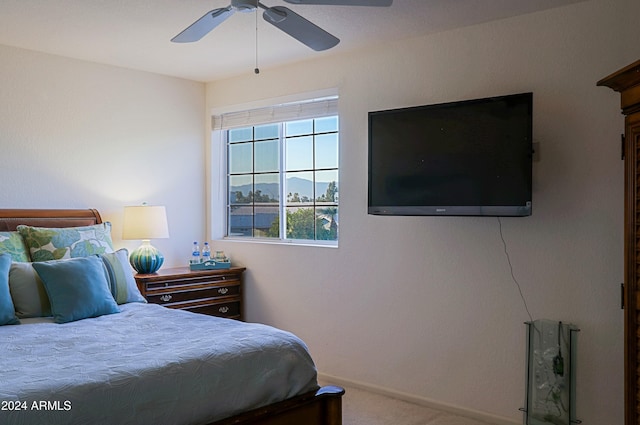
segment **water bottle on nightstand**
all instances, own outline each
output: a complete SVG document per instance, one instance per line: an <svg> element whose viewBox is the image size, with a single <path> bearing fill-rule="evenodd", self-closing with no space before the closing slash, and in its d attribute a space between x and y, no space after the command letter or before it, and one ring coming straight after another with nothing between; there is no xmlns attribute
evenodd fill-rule
<svg viewBox="0 0 640 425"><path fill-rule="evenodd" d="M211 258L211 251L208 242L204 242L204 245L202 251L202 262L206 262L210 260Z"/></svg>
<svg viewBox="0 0 640 425"><path fill-rule="evenodd" d="M197 241L194 241L193 244L191 257L190 262L190 264L199 264L201 260L200 259L200 249Z"/></svg>

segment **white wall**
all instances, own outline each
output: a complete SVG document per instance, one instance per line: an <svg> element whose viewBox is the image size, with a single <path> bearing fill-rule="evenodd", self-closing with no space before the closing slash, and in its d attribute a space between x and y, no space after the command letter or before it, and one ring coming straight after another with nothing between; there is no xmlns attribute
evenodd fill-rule
<svg viewBox="0 0 640 425"><path fill-rule="evenodd" d="M123 206L144 203L166 205L171 239L152 241L166 256L166 265L184 263L191 241L204 237L204 165L205 93L204 84L33 52L0 45L0 157L2 161L0 172L0 208L97 208L105 220L112 221L114 244L132 249L139 245L140 241L121 241Z"/></svg>
<svg viewBox="0 0 640 425"><path fill-rule="evenodd" d="M503 418L508 422L520 422L524 395L526 313L505 259L496 218L427 217L379 217L367 215L367 111L530 91L534 91L534 137L541 145L541 162L534 164L533 216L501 219L515 273L534 317L574 323L581 329L579 336L577 406L579 418L592 425L623 423L623 327L619 285L623 278L623 163L620 159L619 140L623 125L618 93L595 85L597 80L640 58L640 28L635 22L640 13L638 0L594 0L570 6L386 45L278 69L264 70L259 74L207 84L207 109L217 110L267 99L336 87L340 95L341 137L340 247L336 249L216 241L215 248L224 250L238 263L246 265L246 313L249 320L269 323L295 332L308 343L321 373Z"/></svg>
<svg viewBox="0 0 640 425"><path fill-rule="evenodd" d="M542 161L534 165L534 216L502 220L514 268L534 317L572 322L580 326L578 372L578 416L588 424L622 424L622 323L618 287L622 279L622 163L619 159L619 135L623 130L618 95L594 82L640 57L637 0L594 0L567 7L392 44L252 75L208 84L203 84L0 46L0 208L98 208L107 220L113 221L115 245L135 247L137 242L120 240L122 206L145 202L167 205L171 239L153 242L167 255L167 265L182 265L186 245L204 235L206 111L267 99L337 87L341 97L341 230L339 249L215 242L215 246L228 252L237 263L247 265L246 312L249 320L270 323L295 332L306 340L322 373L518 421L524 393L524 337L526 316L503 255L496 218L378 217L366 215L366 115L371 110L530 91L534 92L534 137L541 143Z"/></svg>

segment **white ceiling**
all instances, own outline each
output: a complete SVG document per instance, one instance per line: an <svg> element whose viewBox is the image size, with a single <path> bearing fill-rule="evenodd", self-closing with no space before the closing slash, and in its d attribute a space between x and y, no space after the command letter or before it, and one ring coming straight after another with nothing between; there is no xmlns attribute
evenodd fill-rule
<svg viewBox="0 0 640 425"><path fill-rule="evenodd" d="M256 13L237 13L198 42L186 44L172 43L170 39L208 11L227 6L230 0L0 0L0 44L90 61L200 81L210 81L240 74L253 73L256 57ZM324 6L292 5L280 0L261 0L267 6L286 6L342 40L338 46L323 52L315 52L264 21L260 15L258 21L258 64L262 69L315 57L329 55L357 48L441 31L566 5L583 0L395 0L391 7Z"/></svg>

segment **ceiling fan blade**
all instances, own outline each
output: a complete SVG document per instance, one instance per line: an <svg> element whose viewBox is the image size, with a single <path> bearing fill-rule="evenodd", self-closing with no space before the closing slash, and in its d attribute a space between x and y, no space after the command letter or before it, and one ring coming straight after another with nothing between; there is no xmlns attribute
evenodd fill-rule
<svg viewBox="0 0 640 425"><path fill-rule="evenodd" d="M264 20L270 23L307 46L316 51L326 50L333 47L339 43L339 39L324 30L286 7L278 6L268 8L264 11L263 16Z"/></svg>
<svg viewBox="0 0 640 425"><path fill-rule="evenodd" d="M229 7L216 9L212 10L197 20L173 38L171 40L172 42L181 43L185 43L198 41L212 30L223 22L232 15L233 15L234 11L230 5Z"/></svg>
<svg viewBox="0 0 640 425"><path fill-rule="evenodd" d="M393 0L284 0L285 2L293 4L321 5L335 5L358 6L368 6L387 7L392 5Z"/></svg>

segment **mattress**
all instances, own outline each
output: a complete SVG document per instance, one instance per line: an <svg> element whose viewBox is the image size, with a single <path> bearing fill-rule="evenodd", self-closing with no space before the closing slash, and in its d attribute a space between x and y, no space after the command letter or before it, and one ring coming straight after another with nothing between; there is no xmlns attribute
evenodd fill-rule
<svg viewBox="0 0 640 425"><path fill-rule="evenodd" d="M0 423L14 425L55 424L175 424L195 425L207 423L317 389L316 368L304 343L291 333L264 325L247 323L171 309L152 304L132 303L120 306L121 313L56 325L47 319L35 321L24 320L22 325L0 327Z"/></svg>

